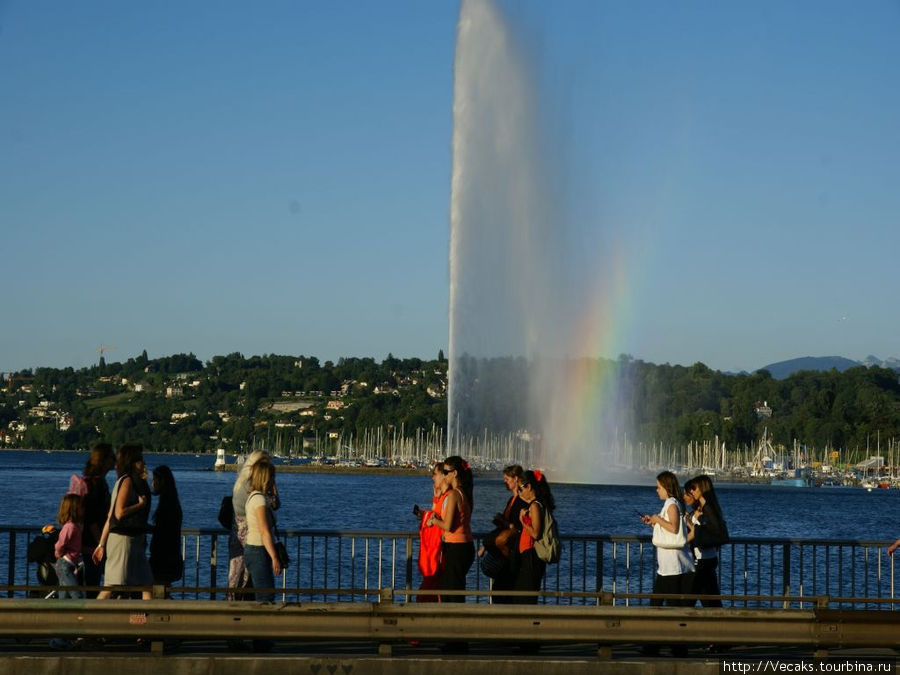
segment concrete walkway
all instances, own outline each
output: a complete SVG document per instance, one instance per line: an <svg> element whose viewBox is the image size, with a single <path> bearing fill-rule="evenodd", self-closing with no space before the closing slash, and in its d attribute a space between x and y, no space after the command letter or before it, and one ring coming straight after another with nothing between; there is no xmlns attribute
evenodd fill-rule
<svg viewBox="0 0 900 675"><path fill-rule="evenodd" d="M538 654L523 654L515 645L473 645L467 654L444 654L438 644L410 645L393 645L391 656L378 656L377 644L318 644L281 642L270 655L231 651L222 641L200 641L168 646L164 654L152 654L147 648L123 642L112 642L92 651L53 652L44 641L4 641L0 642L0 675L94 675L98 673L114 673L118 675L140 675L162 673L175 675L261 675L309 673L316 675L372 674L377 675L465 675L469 673L487 673L491 675L550 674L580 675L591 673L606 673L636 675L640 673L714 675L724 672L723 663L796 663L800 660L811 662L813 655L809 650L778 647L735 648L721 654L710 654L706 650L692 649L687 658L673 659L664 647L661 658L650 658L642 655L635 645L613 647L609 658L598 658L596 645L544 646ZM871 658L894 662L898 655L893 649L868 649L864 650L833 650L828 657L858 663Z"/></svg>

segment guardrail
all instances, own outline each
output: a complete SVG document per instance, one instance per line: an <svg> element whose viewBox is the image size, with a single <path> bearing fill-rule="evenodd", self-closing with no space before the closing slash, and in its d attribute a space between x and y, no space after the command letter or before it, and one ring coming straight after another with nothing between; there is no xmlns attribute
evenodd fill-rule
<svg viewBox="0 0 900 675"><path fill-rule="evenodd" d="M53 600L42 602L16 599L0 602L0 636L20 638L93 637L108 639L139 638L153 642L155 652L162 654L162 640L172 638L188 640L235 639L305 640L378 643L379 655L390 655L391 644L412 641L458 641L487 643L576 644L596 645L600 658L611 658L609 646L625 644L735 645L804 646L815 649L818 657L833 648L887 648L900 646L896 620L889 612L820 609L763 610L697 609L661 607L583 607L450 604L395 604L391 602L323 603L270 603L156 600L144 601Z"/></svg>
<svg viewBox="0 0 900 675"><path fill-rule="evenodd" d="M802 608L825 605L847 609L892 609L900 600L895 594L895 563L885 552L888 541L745 538L735 538L720 550L719 574L724 606L761 609ZM419 546L416 532L299 530L282 533L293 562L279 580L281 601L366 602L385 588L393 588L400 598L418 588L422 580L416 564ZM541 603L560 605L598 605L628 606L647 604L655 572L655 550L647 536L575 535L561 537L562 555L559 564L548 565ZM185 528L181 534L186 574L170 591L173 598L219 600L227 598L228 533L220 529ZM38 593L37 566L26 559L27 543L41 531L37 526L0 526L0 564L5 565L5 585L0 587L7 597L24 598ZM490 603L490 582L475 563L467 581L471 602Z"/></svg>

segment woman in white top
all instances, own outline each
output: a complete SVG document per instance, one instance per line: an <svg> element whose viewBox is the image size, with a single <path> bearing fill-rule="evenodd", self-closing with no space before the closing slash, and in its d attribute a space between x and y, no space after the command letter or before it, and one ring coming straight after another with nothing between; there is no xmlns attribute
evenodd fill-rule
<svg viewBox="0 0 900 675"><path fill-rule="evenodd" d="M245 510L246 501L251 490L249 485L251 468L260 460L270 458L265 451L256 450L250 454L242 466L234 483L232 497L233 517L229 539L229 568L228 585L230 590L228 595L229 599L234 599L239 596L234 590L246 587L249 582L249 573L246 568L244 560L244 547L247 535L247 522ZM269 506L276 511L279 507L277 492L269 496Z"/></svg>
<svg viewBox="0 0 900 675"><path fill-rule="evenodd" d="M686 543L680 548L665 548L657 547L657 571L653 586L653 594L687 595L691 593L694 570L694 566ZM676 533L684 526L682 521L684 510L681 490L676 476L671 471L664 471L657 476L656 488L657 496L664 502L659 514L641 516L641 521L652 527L657 525L671 533ZM680 606L693 606L691 599L665 599L653 597L650 602L651 607L666 604ZM672 647L673 655L678 656L686 655L686 646L676 645ZM656 654L660 649L652 645L644 650L647 654Z"/></svg>
<svg viewBox="0 0 900 675"><path fill-rule="evenodd" d="M250 492L246 502L247 535L244 550L244 562L249 572L252 584L255 589L274 589L275 577L281 574L282 570L275 548L274 526L271 513L266 501L266 495L274 491L275 485L275 468L266 457L256 462L251 469L249 482ZM274 590L256 592L256 600L274 602Z"/></svg>

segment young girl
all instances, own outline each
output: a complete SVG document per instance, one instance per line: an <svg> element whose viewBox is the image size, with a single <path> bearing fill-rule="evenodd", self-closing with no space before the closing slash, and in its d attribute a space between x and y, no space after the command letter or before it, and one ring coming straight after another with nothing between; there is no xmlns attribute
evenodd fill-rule
<svg viewBox="0 0 900 675"><path fill-rule="evenodd" d="M83 569L82 558L83 503L81 495L69 493L62 498L59 506L57 519L62 526L55 548L56 562L55 567L60 587L71 587L71 591L60 588L57 595L61 599L83 599L85 595L78 578L79 569Z"/></svg>

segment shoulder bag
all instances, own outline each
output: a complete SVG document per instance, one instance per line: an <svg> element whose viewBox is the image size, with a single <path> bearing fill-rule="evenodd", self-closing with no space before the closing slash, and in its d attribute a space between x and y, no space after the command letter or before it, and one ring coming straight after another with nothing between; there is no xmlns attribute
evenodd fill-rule
<svg viewBox="0 0 900 675"><path fill-rule="evenodd" d="M680 510L676 505L678 512L678 523L677 531L673 533L663 527L658 523L654 525L653 530L652 542L655 547L666 549L680 549L684 548L687 542L684 525Z"/></svg>

